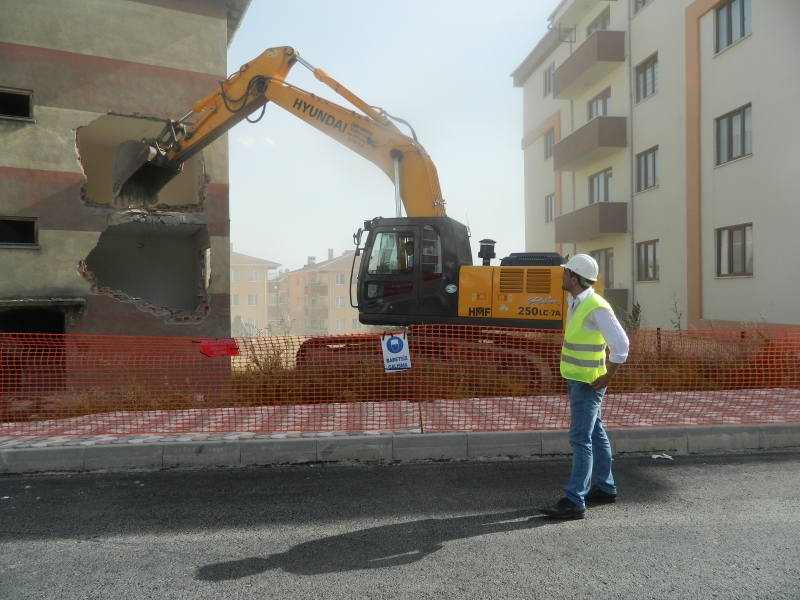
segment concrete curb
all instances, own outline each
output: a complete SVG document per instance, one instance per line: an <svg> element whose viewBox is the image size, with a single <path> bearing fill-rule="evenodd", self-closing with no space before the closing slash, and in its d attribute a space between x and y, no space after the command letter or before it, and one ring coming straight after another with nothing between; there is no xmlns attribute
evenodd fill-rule
<svg viewBox="0 0 800 600"><path fill-rule="evenodd" d="M305 463L319 461L383 461L441 459L459 459L506 456L554 456L571 454L567 430L471 432L389 435L365 435L338 437L318 436L289 439L250 439L82 446L0 449L0 474L55 471L89 471L103 469L153 469L196 466L236 466ZM800 447L800 423L778 425L616 429L608 431L614 453L663 452L677 455L709 451L727 451Z"/></svg>

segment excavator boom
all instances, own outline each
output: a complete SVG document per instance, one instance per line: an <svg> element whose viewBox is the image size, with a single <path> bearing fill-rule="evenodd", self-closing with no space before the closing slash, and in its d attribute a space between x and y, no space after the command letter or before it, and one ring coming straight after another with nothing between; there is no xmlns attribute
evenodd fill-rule
<svg viewBox="0 0 800 600"><path fill-rule="evenodd" d="M272 102L374 163L394 182L408 216L445 216L445 210L436 168L425 150L416 140L403 134L384 112L369 105L324 72L311 66L291 47L269 48L253 61L244 65L215 91L193 105L192 111L179 121L168 121L159 137L139 142L132 140L125 142L118 147L114 162L113 195L131 203L153 204L158 193L181 170L183 163L268 102ZM363 113L340 106L285 82L290 69L298 62L312 70L316 78L330 87ZM192 125L187 120L198 113L198 117Z"/></svg>

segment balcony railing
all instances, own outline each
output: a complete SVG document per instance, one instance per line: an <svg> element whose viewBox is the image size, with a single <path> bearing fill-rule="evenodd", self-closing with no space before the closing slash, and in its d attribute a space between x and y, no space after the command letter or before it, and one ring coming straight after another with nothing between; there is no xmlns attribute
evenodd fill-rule
<svg viewBox="0 0 800 600"><path fill-rule="evenodd" d="M627 232L627 202L599 202L555 218L555 243L575 243L609 235L613 235Z"/></svg>
<svg viewBox="0 0 800 600"><path fill-rule="evenodd" d="M305 286L305 291L306 295L328 295L328 283L313 283Z"/></svg>
<svg viewBox="0 0 800 600"><path fill-rule="evenodd" d="M582 169L594 162L627 147L627 117L617 117L601 116L591 120L585 125L555 144L553 152L555 171L574 171Z"/></svg>
<svg viewBox="0 0 800 600"><path fill-rule="evenodd" d="M621 31L613 31L597 30L580 46L553 72L553 96L557 99L575 99L583 93L587 87L597 83L625 61L625 33Z"/></svg>

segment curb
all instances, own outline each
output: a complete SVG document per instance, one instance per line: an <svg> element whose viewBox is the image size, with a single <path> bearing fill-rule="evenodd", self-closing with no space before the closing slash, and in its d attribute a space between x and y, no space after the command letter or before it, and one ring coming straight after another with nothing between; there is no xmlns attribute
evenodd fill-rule
<svg viewBox="0 0 800 600"><path fill-rule="evenodd" d="M63 471L89 471L103 469L157 469L173 467L241 466L341 461L380 461L462 459L485 457L549 456L568 455L572 453L566 429L541 431L467 432L391 435L364 435L340 437L313 436L291 439L267 439L156 443L4 449L0 451L0 474ZM679 428L632 428L608 430L613 453L666 452L680 455L708 451L728 451L800 447L800 423L754 426L722 426Z"/></svg>

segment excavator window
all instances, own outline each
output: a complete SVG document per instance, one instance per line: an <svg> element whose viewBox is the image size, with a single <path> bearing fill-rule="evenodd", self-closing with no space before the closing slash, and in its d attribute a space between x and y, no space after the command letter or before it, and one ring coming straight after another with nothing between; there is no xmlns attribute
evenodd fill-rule
<svg viewBox="0 0 800 600"><path fill-rule="evenodd" d="M368 274L407 274L412 272L414 267L414 235L410 232L380 232L376 236L369 259Z"/></svg>

